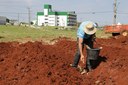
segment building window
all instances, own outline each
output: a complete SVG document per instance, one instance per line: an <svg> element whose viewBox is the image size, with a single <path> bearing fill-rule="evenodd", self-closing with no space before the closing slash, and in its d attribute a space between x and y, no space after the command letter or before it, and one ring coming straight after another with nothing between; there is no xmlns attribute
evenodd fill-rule
<svg viewBox="0 0 128 85"><path fill-rule="evenodd" d="M45 18L45 20L48 20L48 18Z"/></svg>
<svg viewBox="0 0 128 85"><path fill-rule="evenodd" d="M49 22L44 22L47 23Z"/></svg>

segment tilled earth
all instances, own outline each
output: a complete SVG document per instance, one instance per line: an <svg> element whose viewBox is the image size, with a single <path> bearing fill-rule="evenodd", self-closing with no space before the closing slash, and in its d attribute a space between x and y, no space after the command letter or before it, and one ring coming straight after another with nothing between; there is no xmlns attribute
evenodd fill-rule
<svg viewBox="0 0 128 85"><path fill-rule="evenodd" d="M87 74L81 75L79 71L76 69L69 66L69 64L73 62L73 60L76 50L76 42L66 38L55 39L56 43L53 45L49 45L45 43L39 42L31 42L23 43L13 42L3 43L5 42L0 43L0 85L128 85L128 37L118 37L117 39L113 38L105 39L97 39L99 45L95 44L95 48L96 47L102 46L103 48L100 52L100 56L97 61L98 62L92 72L90 72ZM86 56L86 51L85 54Z"/></svg>

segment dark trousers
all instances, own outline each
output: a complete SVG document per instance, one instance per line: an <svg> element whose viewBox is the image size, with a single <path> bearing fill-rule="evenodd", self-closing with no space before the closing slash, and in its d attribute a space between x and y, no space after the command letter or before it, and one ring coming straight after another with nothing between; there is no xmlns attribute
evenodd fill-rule
<svg viewBox="0 0 128 85"><path fill-rule="evenodd" d="M81 54L80 56L80 52L78 44L78 39L80 38L77 38L77 49L76 53L74 57L73 66L76 67L77 67L79 62ZM91 48L93 48L93 41L91 36L89 39L84 39L82 44L83 46L82 46L84 50L84 46L86 44L87 45ZM90 60L87 56L86 58L86 64L85 68L88 70L92 69L91 68Z"/></svg>

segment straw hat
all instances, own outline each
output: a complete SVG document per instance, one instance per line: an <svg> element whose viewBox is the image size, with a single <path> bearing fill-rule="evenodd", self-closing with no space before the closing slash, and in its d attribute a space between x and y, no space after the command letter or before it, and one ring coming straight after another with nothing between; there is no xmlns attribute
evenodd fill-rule
<svg viewBox="0 0 128 85"><path fill-rule="evenodd" d="M84 29L83 29L86 34L90 34L90 35L95 33L97 30L92 22L90 22L86 25L85 25Z"/></svg>

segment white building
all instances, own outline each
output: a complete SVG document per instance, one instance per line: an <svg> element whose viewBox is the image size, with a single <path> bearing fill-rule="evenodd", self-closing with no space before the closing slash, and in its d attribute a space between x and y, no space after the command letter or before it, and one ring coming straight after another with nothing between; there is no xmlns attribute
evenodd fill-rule
<svg viewBox="0 0 128 85"><path fill-rule="evenodd" d="M37 25L40 26L76 26L77 16L75 13L76 12L64 12L52 11L52 6L48 4L45 4L44 7L44 12L37 12Z"/></svg>
<svg viewBox="0 0 128 85"><path fill-rule="evenodd" d="M6 25L6 23L9 23L9 19L3 16L0 16L0 25Z"/></svg>

